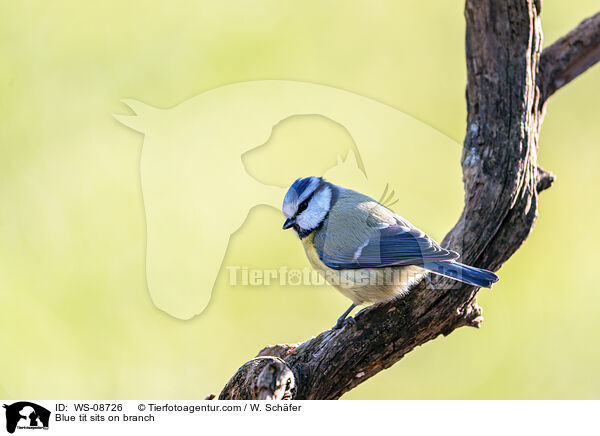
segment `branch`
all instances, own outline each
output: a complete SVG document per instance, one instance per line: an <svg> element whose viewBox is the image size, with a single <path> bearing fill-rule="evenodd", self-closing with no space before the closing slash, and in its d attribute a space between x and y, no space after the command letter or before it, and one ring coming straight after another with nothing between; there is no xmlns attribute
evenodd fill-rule
<svg viewBox="0 0 600 436"><path fill-rule="evenodd" d="M542 111L536 74L541 53L541 27L539 15L539 0L467 0L465 8L466 28L467 94L468 119L462 159L465 199L463 214L441 244L461 253L461 258L465 263L496 271L522 244L531 232L537 216L538 193L552 184L554 175L537 167L537 150ZM355 316L356 325L347 324L340 330L328 330L298 345L274 345L261 350L258 357L242 366L221 392L220 398L258 399L260 395L260 375L266 366L276 363L275 375L271 377L270 392L281 388L284 379L290 378L290 397L297 399L336 399L359 384L392 365L416 347L463 326L479 327L483 319L481 309L476 303L477 288L436 276L430 288L422 281L405 297L365 308Z"/></svg>
<svg viewBox="0 0 600 436"><path fill-rule="evenodd" d="M540 64L539 82L542 93L541 103L545 102L552 94L581 74L600 60L600 13L585 20L569 33L555 42L543 51Z"/></svg>
<svg viewBox="0 0 600 436"><path fill-rule="evenodd" d="M228 383L220 394L219 399L241 400L245 399L268 400L282 400L291 399L295 390L295 377L285 362L278 358L274 357L257 357L244 364L232 378Z"/></svg>
<svg viewBox="0 0 600 436"><path fill-rule="evenodd" d="M536 187L538 193L542 192L542 191L550 188L553 184L556 179L556 177L553 173L542 168L538 167L537 169L538 173L538 179Z"/></svg>

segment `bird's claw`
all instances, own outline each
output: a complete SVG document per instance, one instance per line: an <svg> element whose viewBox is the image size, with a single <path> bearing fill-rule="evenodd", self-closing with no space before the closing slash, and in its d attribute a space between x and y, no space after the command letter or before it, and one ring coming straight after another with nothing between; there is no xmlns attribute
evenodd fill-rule
<svg viewBox="0 0 600 436"><path fill-rule="evenodd" d="M343 319L338 319L337 323L332 328L332 330L336 330L341 329L344 325L349 324L347 325L356 326L356 322L354 318L350 316Z"/></svg>

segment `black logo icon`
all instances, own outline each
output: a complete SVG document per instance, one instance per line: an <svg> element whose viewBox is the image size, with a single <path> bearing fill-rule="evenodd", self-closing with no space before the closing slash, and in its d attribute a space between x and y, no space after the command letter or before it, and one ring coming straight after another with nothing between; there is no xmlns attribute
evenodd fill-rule
<svg viewBox="0 0 600 436"><path fill-rule="evenodd" d="M48 429L49 421L51 412L45 408L34 403L24 401L20 401L9 405L2 405L6 410L6 428L9 433L14 433L16 428L23 429Z"/></svg>

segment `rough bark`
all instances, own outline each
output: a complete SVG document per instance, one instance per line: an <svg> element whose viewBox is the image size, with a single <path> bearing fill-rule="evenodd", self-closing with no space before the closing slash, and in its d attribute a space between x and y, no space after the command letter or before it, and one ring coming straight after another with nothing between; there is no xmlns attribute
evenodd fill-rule
<svg viewBox="0 0 600 436"><path fill-rule="evenodd" d="M542 102L544 102L556 91L584 72L590 67L600 60L600 12L584 21L572 31L554 43L543 51L541 60L539 85L542 91Z"/></svg>
<svg viewBox="0 0 600 436"><path fill-rule="evenodd" d="M281 358L271 357L257 357L244 364L232 378L225 387L218 399L227 399L238 400L247 399L270 400L282 400L291 399L295 392L295 377L287 365Z"/></svg>
<svg viewBox="0 0 600 436"><path fill-rule="evenodd" d="M544 104L540 87L544 89L545 97L589 66L599 48L597 16L582 25L587 33L582 46L573 32L547 49L549 54L541 54L542 36L538 0L467 0L465 5L467 80L467 128L462 158L465 204L463 212L457 223L444 239L443 245L460 252L465 263L496 271L521 245L531 232L537 216L538 193L551 186L555 176L537 166L538 139ZM317 399L336 399L359 384L392 365L416 347L463 326L479 327L483 319L481 309L476 303L477 288L439 277L433 279L433 287L421 282L404 298L366 308L355 315L356 325L347 324L340 330L329 330L301 344L269 346L240 368L221 393L219 398L256 399L262 386L272 398ZM267 366L272 368L271 383L263 383L260 374ZM541 56L543 76L539 77Z"/></svg>

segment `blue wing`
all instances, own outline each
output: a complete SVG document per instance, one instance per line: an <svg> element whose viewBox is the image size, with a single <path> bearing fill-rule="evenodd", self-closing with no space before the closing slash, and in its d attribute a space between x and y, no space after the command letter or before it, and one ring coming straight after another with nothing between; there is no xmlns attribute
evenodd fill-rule
<svg viewBox="0 0 600 436"><path fill-rule="evenodd" d="M426 262L445 261L452 261L459 257L458 253L443 248L421 231L402 222L379 229L373 229L371 236L355 247L348 247L345 251L335 250L328 250L327 237L326 231L320 232L314 239L315 248L322 262L329 267L336 270L345 269L372 268L394 266L418 265Z"/></svg>

